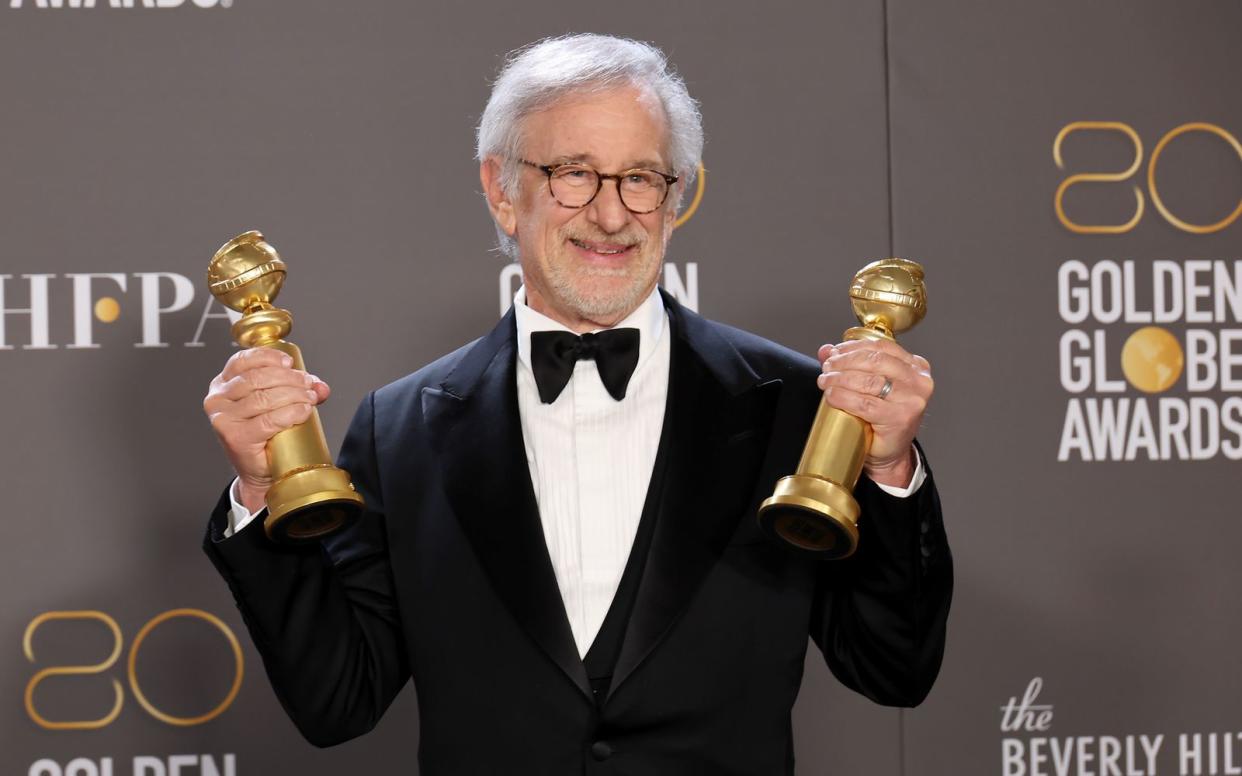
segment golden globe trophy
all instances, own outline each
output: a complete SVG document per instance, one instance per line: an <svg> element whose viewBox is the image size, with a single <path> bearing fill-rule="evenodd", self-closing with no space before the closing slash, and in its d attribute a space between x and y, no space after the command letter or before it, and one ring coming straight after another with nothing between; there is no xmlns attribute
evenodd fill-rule
<svg viewBox="0 0 1242 776"><path fill-rule="evenodd" d="M765 532L800 550L817 553L828 558L846 558L857 549L859 506L852 496L874 433L868 423L822 400L796 472L777 481L773 494L760 505L758 519ZM910 329L922 319L927 309L923 268L915 262L894 257L870 263L856 274L849 290L854 312L862 326L851 328L844 333L844 340L892 340L894 334Z"/></svg>
<svg viewBox="0 0 1242 776"><path fill-rule="evenodd" d="M313 408L309 420L278 433L267 442L266 451L273 482L266 495L268 514L263 524L270 539L293 542L316 539L335 530L362 513L364 500L355 490L347 472L333 465L317 410ZM230 330L236 342L245 348L267 347L282 351L293 359L293 368L305 370L300 348L284 339L292 329L292 314L271 304L279 292L286 275L286 265L258 231L247 231L224 244L213 256L206 275L211 293L224 305L243 314Z"/></svg>

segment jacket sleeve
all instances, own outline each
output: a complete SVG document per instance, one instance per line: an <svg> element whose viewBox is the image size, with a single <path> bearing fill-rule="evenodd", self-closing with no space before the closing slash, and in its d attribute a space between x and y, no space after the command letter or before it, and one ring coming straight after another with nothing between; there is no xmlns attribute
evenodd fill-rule
<svg viewBox="0 0 1242 776"><path fill-rule="evenodd" d="M354 415L337 463L348 472L367 505L362 517L348 527L318 543L280 546L267 540L259 516L231 538L222 538L230 503L226 491L211 516L203 548L229 586L279 700L305 739L318 746L331 746L370 731L409 677L409 671L387 551L385 520L374 447L373 396L368 396Z"/></svg>
<svg viewBox="0 0 1242 776"><path fill-rule="evenodd" d="M894 706L916 706L926 697L937 675L943 655L953 582L952 563L934 479L924 456L927 477L919 491L904 499L888 495L864 475L854 491L861 508L859 545L855 554L846 560L825 562L818 579L810 632L835 676L844 684L879 703Z"/></svg>

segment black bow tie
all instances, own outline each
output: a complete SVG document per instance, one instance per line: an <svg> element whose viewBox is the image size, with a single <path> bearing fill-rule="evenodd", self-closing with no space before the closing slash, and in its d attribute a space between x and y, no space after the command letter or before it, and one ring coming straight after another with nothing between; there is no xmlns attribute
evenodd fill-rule
<svg viewBox="0 0 1242 776"><path fill-rule="evenodd" d="M625 397L627 386L638 361L640 331L635 328L605 330L579 336L565 331L539 331L531 333L531 364L541 401L546 404L554 402L571 378L576 360L591 359L595 361L602 383L613 398L619 401Z"/></svg>

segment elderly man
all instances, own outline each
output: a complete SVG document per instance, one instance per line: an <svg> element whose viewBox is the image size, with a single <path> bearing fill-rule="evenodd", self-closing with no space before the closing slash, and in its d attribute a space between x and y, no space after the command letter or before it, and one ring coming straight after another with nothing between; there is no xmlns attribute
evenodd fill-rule
<svg viewBox="0 0 1242 776"><path fill-rule="evenodd" d="M256 523L270 479L263 445L275 432L306 419L329 389L270 350L239 351L213 381L204 405L238 475L211 518L205 548L232 589L282 704L308 740L326 746L367 732L410 677L416 685L420 711L419 760L422 774L792 774L791 713L810 635L840 681L883 704L919 704L939 671L951 586L951 567L934 486L913 438L932 390L928 363L892 344L854 342L821 348L818 362L743 332L699 318L656 288L679 199L695 173L703 141L698 109L659 51L636 41L584 34L544 41L512 54L495 84L477 135L481 182L503 247L521 262L523 285L511 311L484 337L364 398L339 456L368 503L362 520L319 545L273 546ZM873 423L876 436L855 494L863 509L861 549L848 561L828 562L788 553L756 528L755 508L780 476L793 470L820 397Z"/></svg>

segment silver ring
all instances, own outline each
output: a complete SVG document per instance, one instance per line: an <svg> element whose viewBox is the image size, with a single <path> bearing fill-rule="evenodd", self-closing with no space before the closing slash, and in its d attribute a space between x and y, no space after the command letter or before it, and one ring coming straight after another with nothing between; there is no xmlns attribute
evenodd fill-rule
<svg viewBox="0 0 1242 776"><path fill-rule="evenodd" d="M890 394L893 387L893 382L886 376L884 384L878 393L877 398L881 400L885 399Z"/></svg>

